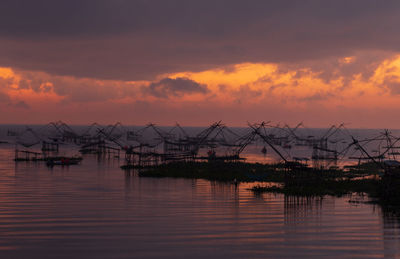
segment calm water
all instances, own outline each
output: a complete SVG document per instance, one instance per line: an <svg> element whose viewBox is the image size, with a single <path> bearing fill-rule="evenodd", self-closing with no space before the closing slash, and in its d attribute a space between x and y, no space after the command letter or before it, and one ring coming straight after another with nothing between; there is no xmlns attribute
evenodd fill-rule
<svg viewBox="0 0 400 259"><path fill-rule="evenodd" d="M393 258L400 257L400 238L399 219L384 215L378 206L347 202L358 197L328 198L322 200L298 199L268 194L257 196L247 189L251 186L243 184L236 188L232 185L201 180L140 178L134 175L128 176L120 170L118 159L98 160L94 157L86 157L79 166L47 168L44 164L26 163L14 164L12 148L0 148L0 258L212 258Z"/></svg>

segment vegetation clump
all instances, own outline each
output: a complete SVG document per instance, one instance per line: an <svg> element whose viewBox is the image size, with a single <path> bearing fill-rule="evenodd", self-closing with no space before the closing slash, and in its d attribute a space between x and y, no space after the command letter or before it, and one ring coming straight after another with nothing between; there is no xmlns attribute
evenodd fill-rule
<svg viewBox="0 0 400 259"><path fill-rule="evenodd" d="M309 196L313 197L329 195L333 196L340 197L347 194L354 193L366 193L372 197L376 197L377 195L378 188L380 184L379 180L375 179L362 179L354 180L349 179L345 180L325 180L321 181L317 184L305 184L289 185L285 184L281 187L271 186L263 186L259 185L250 189L256 193L270 192L277 193L282 193L287 195L298 196Z"/></svg>
<svg viewBox="0 0 400 259"><path fill-rule="evenodd" d="M258 185L250 189L256 193L270 192L296 196L302 196L321 197L327 195L335 196L339 197L344 195L353 193L366 194L377 202L389 206L395 206L400 208L400 174L395 173L389 174L388 172L382 173L374 164L369 164L358 167L347 167L343 169L334 168L324 169L317 169L308 167L290 166L282 163L272 164L267 164L235 162L211 161L213 162L177 162L159 165L155 167L140 170L139 176L144 177L164 177L191 178L213 180L231 182L270 182L283 183L278 186L268 186Z"/></svg>
<svg viewBox="0 0 400 259"><path fill-rule="evenodd" d="M223 181L231 181L235 180L244 182L261 181L282 182L284 178L283 166L279 165L264 165L258 163L254 164L238 162L230 162L215 161L211 162L178 162L165 164L139 171L139 176L146 177L164 177L187 178L205 179Z"/></svg>

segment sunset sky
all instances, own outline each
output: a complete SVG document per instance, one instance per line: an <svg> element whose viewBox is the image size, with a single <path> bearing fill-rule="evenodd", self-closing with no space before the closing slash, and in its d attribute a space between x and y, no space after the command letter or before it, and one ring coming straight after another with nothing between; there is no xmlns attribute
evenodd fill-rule
<svg viewBox="0 0 400 259"><path fill-rule="evenodd" d="M308 127L323 127L343 122L350 128L400 128L400 1L364 0L306 1L281 0L273 1L201 0L156 0L127 1L117 0L59 0L1 0L0 6L0 123L45 123L56 120L62 120L70 124L113 123L120 121L125 124L141 125L151 122L162 125L179 124L191 126L207 125L219 119L232 126L244 126L249 122L270 121L294 124L303 121Z"/></svg>

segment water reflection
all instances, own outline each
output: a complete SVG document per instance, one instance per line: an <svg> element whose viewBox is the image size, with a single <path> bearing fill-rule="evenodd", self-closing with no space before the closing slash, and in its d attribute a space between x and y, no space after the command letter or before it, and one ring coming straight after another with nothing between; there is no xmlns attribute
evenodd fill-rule
<svg viewBox="0 0 400 259"><path fill-rule="evenodd" d="M400 258L400 252L398 248L400 247L400 238L399 240L400 232L400 218L398 213L394 213L386 208L382 208L383 227L382 232L383 230L383 235L384 257L387 258Z"/></svg>
<svg viewBox="0 0 400 259"><path fill-rule="evenodd" d="M212 182L198 179L140 178L135 170L128 174L120 170L118 159L104 159L100 161L94 156L87 156L79 166L49 168L42 164L22 163L15 165L5 158L10 154L0 149L0 258L27 258L34 254L37 258L133 258L172 258L181 257L202 258L206 257L231 258L318 258L322 257L359 258L394 258L399 256L399 219L375 209L373 205L362 203L348 203L350 197L336 198L331 197L313 199L271 194L254 195L249 189L257 183L242 183L237 186L233 183Z"/></svg>
<svg viewBox="0 0 400 259"><path fill-rule="evenodd" d="M322 205L327 206L331 206L334 204L331 202L329 202L329 199L324 202L323 198L319 197L304 197L285 195L284 198L284 219L285 225L290 226L295 226L305 222L305 218L309 217L313 217L317 220L315 221L320 223Z"/></svg>

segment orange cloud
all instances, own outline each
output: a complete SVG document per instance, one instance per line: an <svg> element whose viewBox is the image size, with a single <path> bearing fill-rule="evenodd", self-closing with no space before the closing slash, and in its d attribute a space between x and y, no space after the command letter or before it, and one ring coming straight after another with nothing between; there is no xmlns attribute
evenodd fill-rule
<svg viewBox="0 0 400 259"><path fill-rule="evenodd" d="M3 101L0 106L10 112L0 117L1 122L14 122L10 116L17 117L23 107L29 107L32 114L41 113L40 119L70 117L72 121L82 123L97 120L121 121L130 116L135 116L136 124L152 121L166 123L177 121L200 125L208 124L209 120L228 118L233 124L241 125L248 120L260 120L269 119L289 122L303 120L309 120L311 124L321 126L341 120L355 123L354 125L372 127L374 122L384 123L388 115L399 112L398 104L400 100L400 55L383 61L378 64L369 76L365 76L361 70L354 70L354 65L360 60L358 56L344 57L336 61L333 76L325 77L323 69L317 70L310 66L291 68L280 64L246 63L197 72L184 72L161 75L153 81L125 81L55 76L40 72L19 71L8 68L0 68L0 97ZM363 118L363 112L367 113L372 121ZM400 127L397 122L386 127ZM347 73L346 69L351 69L353 73ZM30 114L25 108L24 114Z"/></svg>

